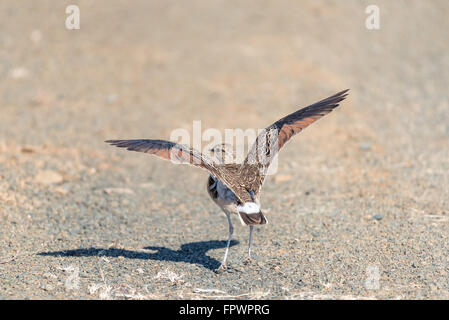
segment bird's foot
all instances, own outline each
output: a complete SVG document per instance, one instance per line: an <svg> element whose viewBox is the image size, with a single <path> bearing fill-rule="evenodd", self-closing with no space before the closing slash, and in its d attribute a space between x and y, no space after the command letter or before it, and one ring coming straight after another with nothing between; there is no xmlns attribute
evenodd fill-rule
<svg viewBox="0 0 449 320"><path fill-rule="evenodd" d="M217 273L223 271L227 269L227 265L224 263L222 263L219 268L218 268L215 270Z"/></svg>

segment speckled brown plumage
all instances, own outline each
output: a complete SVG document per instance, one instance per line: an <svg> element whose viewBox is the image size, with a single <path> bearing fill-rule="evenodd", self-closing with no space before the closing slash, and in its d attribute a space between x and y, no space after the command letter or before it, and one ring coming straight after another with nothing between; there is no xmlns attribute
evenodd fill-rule
<svg viewBox="0 0 449 320"><path fill-rule="evenodd" d="M268 126L258 137L250 149L246 158L243 163L227 163L216 161L210 157L188 146L168 141L143 139L129 140L108 140L107 143L132 151L148 153L178 163L185 163L207 170L210 174L207 185L208 192L214 202L221 208L228 218L229 226L229 236L227 249L222 264L222 268L226 266L226 259L233 230L230 215L237 214L243 224L250 226L250 237L249 256L251 248L251 236L254 225L266 224L267 220L260 209L260 191L267 174L268 169L273 160L277 156L280 149L295 135L320 118L332 111L347 95L347 89L332 96L292 113ZM221 152L220 156L223 160L229 153L220 146L216 146L213 152Z"/></svg>
<svg viewBox="0 0 449 320"><path fill-rule="evenodd" d="M254 178L246 184L258 195L265 179L267 171L272 159L277 155L279 151L289 140L292 137L320 118L329 113L340 104L337 104L345 99L349 88L334 95L288 115L269 126L257 138L255 142L252 146L244 163L242 170L244 171L243 176L251 176ZM267 155L267 161L257 161L257 155ZM275 137L275 141L270 144L266 142L268 135ZM276 146L271 151L270 146ZM249 159L253 159L252 163Z"/></svg>

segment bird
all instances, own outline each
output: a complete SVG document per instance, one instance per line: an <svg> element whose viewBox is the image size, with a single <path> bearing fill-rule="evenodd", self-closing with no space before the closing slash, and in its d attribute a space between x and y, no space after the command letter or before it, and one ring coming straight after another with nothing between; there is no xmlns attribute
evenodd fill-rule
<svg viewBox="0 0 449 320"><path fill-rule="evenodd" d="M349 88L327 98L300 109L284 117L262 130L250 148L245 159L239 163L229 161L236 157L230 144L219 144L210 149L211 154L207 155L187 145L164 140L141 139L123 140L105 140L111 145L133 151L151 154L164 159L195 166L204 169L210 173L207 182L207 191L209 195L227 217L228 225L228 237L226 249L220 266L217 271L227 270L227 258L234 229L231 220L231 215L237 215L242 225L249 227L248 255L245 264L251 261L252 238L254 227L267 224L268 220L261 209L260 200L260 192L268 172L270 165L277 156L281 148L294 136L311 124L330 112L338 106L341 101L345 99L348 94Z"/></svg>

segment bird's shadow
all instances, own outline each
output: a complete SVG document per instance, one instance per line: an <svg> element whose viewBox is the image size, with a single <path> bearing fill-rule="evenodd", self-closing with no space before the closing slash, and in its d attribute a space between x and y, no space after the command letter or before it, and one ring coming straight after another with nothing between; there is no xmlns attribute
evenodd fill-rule
<svg viewBox="0 0 449 320"><path fill-rule="evenodd" d="M227 241L220 241L215 240L211 241L202 241L183 244L179 250L173 250L165 247L153 246L146 247L141 251L136 251L114 248L105 249L92 247L50 252L41 252L37 255L45 256L68 257L87 257L96 256L117 257L122 256L129 259L139 259L163 261L183 262L200 265L208 269L213 270L217 269L221 263L217 260L206 255L209 250L224 248L226 247ZM239 243L238 241L232 240L229 246L233 246ZM151 250L157 252L145 252L145 250Z"/></svg>

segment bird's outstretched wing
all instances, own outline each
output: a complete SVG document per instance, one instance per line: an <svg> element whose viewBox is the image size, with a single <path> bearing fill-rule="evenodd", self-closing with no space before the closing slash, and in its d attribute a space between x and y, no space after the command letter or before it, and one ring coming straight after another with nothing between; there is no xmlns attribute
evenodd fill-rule
<svg viewBox="0 0 449 320"><path fill-rule="evenodd" d="M290 114L274 123L268 127L259 135L249 151L243 166L252 167L257 167L258 181L257 190L253 191L258 193L262 185L269 166L274 158L282 147L288 142L291 137L300 132L308 126L320 118L329 113L338 106L340 102L346 98L349 88L325 99Z"/></svg>
<svg viewBox="0 0 449 320"><path fill-rule="evenodd" d="M170 160L175 163L189 164L206 170L229 187L236 195L242 204L251 199L239 190L239 187L232 178L235 176L233 172L225 166L221 166L215 163L211 158L195 149L185 145L179 144L169 141L161 140L139 139L133 140L107 140L105 142L117 147L124 148L131 151L141 152L151 154L157 156L166 160Z"/></svg>
<svg viewBox="0 0 449 320"><path fill-rule="evenodd" d="M127 150L152 154L161 158L172 161L176 163L190 164L195 166L202 167L208 170L212 165L212 159L203 155L198 151L185 145L179 144L173 142L162 140L138 139L132 140L107 140L105 142L117 147L126 148Z"/></svg>

